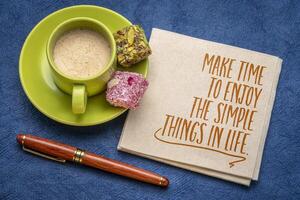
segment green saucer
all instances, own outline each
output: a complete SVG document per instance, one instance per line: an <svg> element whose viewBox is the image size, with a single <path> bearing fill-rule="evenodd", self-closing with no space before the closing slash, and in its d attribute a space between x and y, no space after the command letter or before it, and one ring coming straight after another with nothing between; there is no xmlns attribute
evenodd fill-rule
<svg viewBox="0 0 300 200"><path fill-rule="evenodd" d="M66 8L52 13L35 26L28 36L23 46L20 57L19 64L19 72L22 85L27 96L36 108L50 118L54 120L65 124L77 126L86 126L100 124L113 119L125 112L127 109L112 107L105 99L105 93L103 93L88 99L87 107L85 113L81 115L72 114L71 101L71 96L64 93L57 88L52 79L50 72L50 67L47 60L46 53L46 45L48 37L55 27L62 22L68 19L76 17L90 17L103 23L113 32L131 24L128 20L119 14L111 10L101 7L86 5L80 5ZM130 68L126 69L126 70L140 73L146 76L148 65L148 59Z"/></svg>

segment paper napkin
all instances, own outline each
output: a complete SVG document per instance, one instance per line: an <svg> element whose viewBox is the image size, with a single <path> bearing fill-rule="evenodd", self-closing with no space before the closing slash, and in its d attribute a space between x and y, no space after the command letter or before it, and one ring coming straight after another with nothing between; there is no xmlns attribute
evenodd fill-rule
<svg viewBox="0 0 300 200"><path fill-rule="evenodd" d="M138 109L129 112L118 147L120 150L211 176L250 186L251 179L257 181L267 132L276 91L282 60L274 56L227 45L195 38L159 29L152 29L150 43L153 53L149 58L150 62L148 78L150 85Z"/></svg>

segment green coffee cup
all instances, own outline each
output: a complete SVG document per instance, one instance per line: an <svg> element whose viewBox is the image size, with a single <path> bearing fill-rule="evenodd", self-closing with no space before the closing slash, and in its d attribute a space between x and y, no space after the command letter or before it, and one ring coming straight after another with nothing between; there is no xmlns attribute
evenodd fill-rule
<svg viewBox="0 0 300 200"><path fill-rule="evenodd" d="M46 51L48 61L51 67L54 81L58 87L64 92L68 94L72 95L72 109L74 114L81 114L85 112L88 97L98 94L106 89L106 83L108 82L116 68L116 44L114 38L112 34L106 26L98 21L87 17L77 17L65 21L58 25L53 31L50 36L48 40ZM111 57L108 63L101 72L91 77L85 79L81 78L71 77L61 72L57 67L54 62L53 55L53 50L57 40L63 34L74 29L79 29L77 28L85 29L89 29L95 31L99 33L109 42L111 51Z"/></svg>

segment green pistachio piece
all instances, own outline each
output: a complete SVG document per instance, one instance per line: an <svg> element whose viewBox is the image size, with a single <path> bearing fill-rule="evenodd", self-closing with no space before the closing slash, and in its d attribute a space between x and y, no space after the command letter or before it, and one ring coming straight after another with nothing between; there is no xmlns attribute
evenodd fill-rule
<svg viewBox="0 0 300 200"><path fill-rule="evenodd" d="M137 63L146 58L151 54L151 50L146 38L143 30L140 26L136 25L131 25L120 30L113 34L117 45L117 53L118 63L124 67L128 67L136 63Z"/></svg>

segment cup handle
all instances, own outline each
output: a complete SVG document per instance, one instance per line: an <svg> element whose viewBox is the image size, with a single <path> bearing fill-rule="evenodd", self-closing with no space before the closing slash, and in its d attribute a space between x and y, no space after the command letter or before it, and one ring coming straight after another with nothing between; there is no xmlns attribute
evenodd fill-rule
<svg viewBox="0 0 300 200"><path fill-rule="evenodd" d="M75 85L73 86L72 95L72 110L74 114L82 114L84 113L86 109L87 99L87 94L85 85Z"/></svg>

